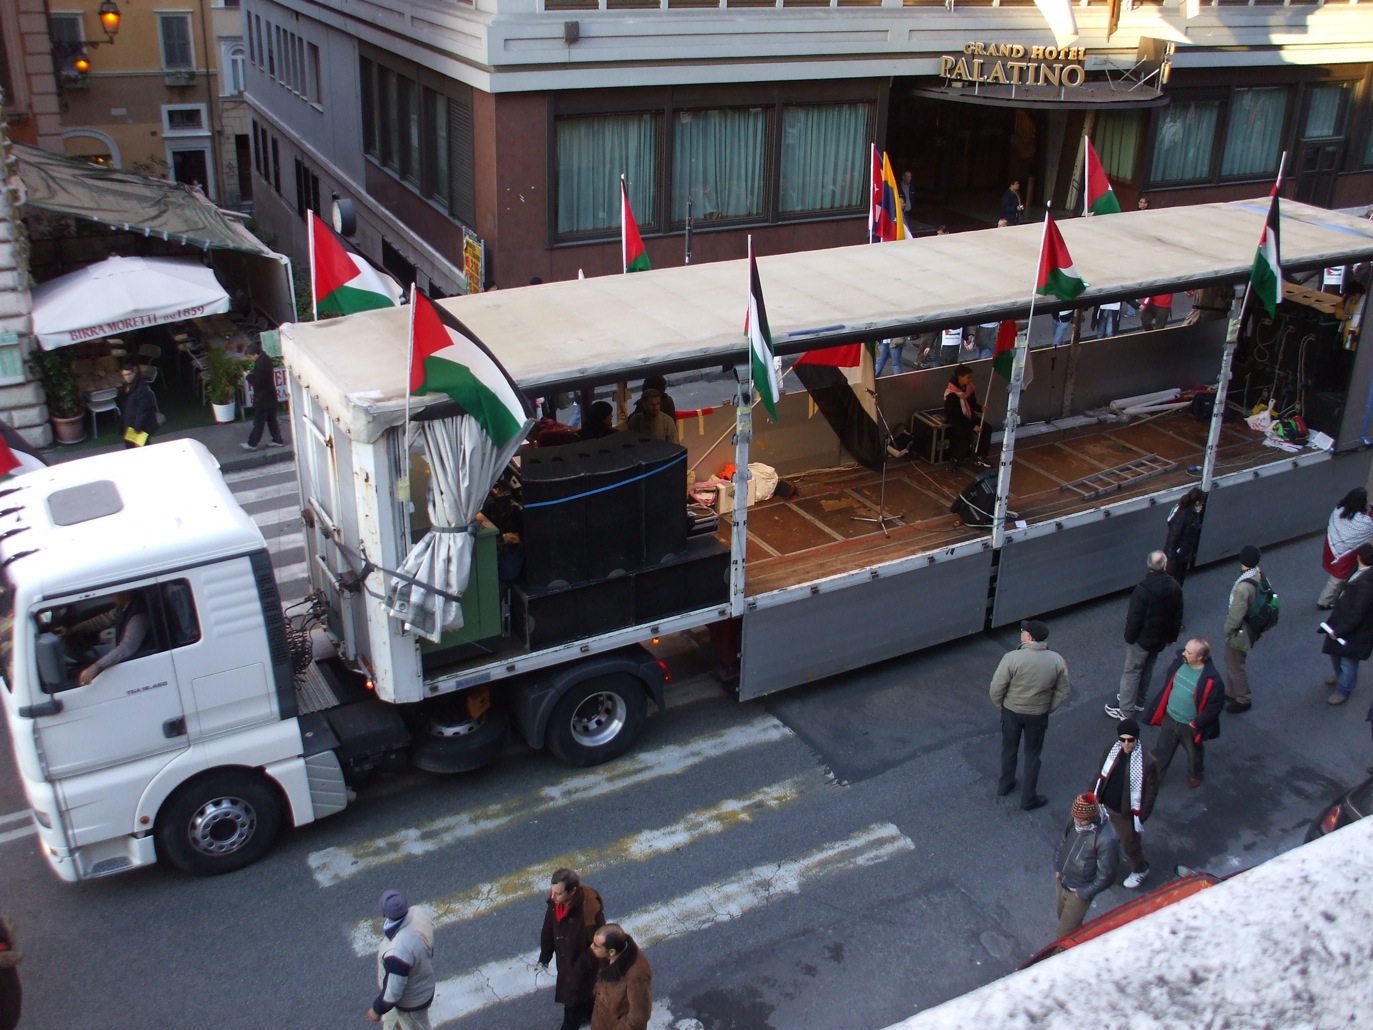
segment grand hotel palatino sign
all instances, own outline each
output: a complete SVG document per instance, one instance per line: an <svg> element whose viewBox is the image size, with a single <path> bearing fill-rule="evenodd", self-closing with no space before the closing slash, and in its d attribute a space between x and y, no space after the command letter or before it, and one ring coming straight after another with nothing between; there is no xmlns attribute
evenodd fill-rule
<svg viewBox="0 0 1373 1030"><path fill-rule="evenodd" d="M941 56L940 74L946 81L982 84L1066 87L1081 87L1085 80L1085 47L1026 46L1018 44L969 42L965 44L961 54Z"/></svg>

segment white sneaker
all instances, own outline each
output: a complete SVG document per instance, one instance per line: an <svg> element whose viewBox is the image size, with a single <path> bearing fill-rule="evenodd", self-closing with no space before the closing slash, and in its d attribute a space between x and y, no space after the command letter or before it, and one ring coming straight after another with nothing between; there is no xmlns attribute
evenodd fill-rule
<svg viewBox="0 0 1373 1030"><path fill-rule="evenodd" d="M1147 866L1143 871L1133 872L1123 881L1123 886L1130 889L1138 888L1148 876L1150 870Z"/></svg>
<svg viewBox="0 0 1373 1030"><path fill-rule="evenodd" d="M267 445L270 448L279 448L285 446L284 442L278 441L269 441Z"/></svg>
<svg viewBox="0 0 1373 1030"><path fill-rule="evenodd" d="M241 443L241 448L247 451L255 451L257 448L253 445L246 442Z"/></svg>
<svg viewBox="0 0 1373 1030"><path fill-rule="evenodd" d="M1128 709L1123 711L1122 709L1114 705L1107 703L1104 707L1105 714L1110 717L1119 721L1127 717Z"/></svg>

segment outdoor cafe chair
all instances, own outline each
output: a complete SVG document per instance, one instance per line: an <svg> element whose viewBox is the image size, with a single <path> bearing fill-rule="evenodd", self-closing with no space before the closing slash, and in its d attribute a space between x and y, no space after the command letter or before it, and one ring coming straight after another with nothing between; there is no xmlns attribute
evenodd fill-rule
<svg viewBox="0 0 1373 1030"><path fill-rule="evenodd" d="M139 369L149 386L153 387L157 385L159 381L159 370L157 366L153 365L140 365Z"/></svg>
<svg viewBox="0 0 1373 1030"><path fill-rule="evenodd" d="M86 405L91 415L92 423L92 438L98 438L98 418L100 414L107 412L114 412L118 413L120 409L118 401L119 388L109 388L89 392L86 396Z"/></svg>

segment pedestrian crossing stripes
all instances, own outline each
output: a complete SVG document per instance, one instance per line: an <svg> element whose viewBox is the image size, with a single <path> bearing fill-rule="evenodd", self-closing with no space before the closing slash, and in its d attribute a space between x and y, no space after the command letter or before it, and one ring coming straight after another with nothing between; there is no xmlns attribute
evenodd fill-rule
<svg viewBox="0 0 1373 1030"><path fill-rule="evenodd" d="M239 503L262 532L266 540L283 604L289 606L307 594L310 588L307 556L300 512L299 490L294 465L282 463L226 473L223 477Z"/></svg>
<svg viewBox="0 0 1373 1030"><path fill-rule="evenodd" d="M915 844L891 823L880 823L796 857L754 866L735 875L640 910L618 920L645 951L663 941L700 931L738 918L786 897L794 896L820 879L869 866L915 850ZM528 953L490 962L438 983L429 1015L432 1022L440 1026L553 986L553 977L542 975Z"/></svg>
<svg viewBox="0 0 1373 1030"><path fill-rule="evenodd" d="M333 886L361 873L450 846L557 809L573 801L583 801L640 786L663 777L677 775L694 766L724 755L793 736L787 727L767 715L721 731L705 734L686 743L670 745L645 753L633 754L585 773L576 774L534 792L430 821L377 839L315 851L307 859L319 886Z"/></svg>
<svg viewBox="0 0 1373 1030"><path fill-rule="evenodd" d="M550 868L602 869L628 862L642 862L673 852L702 839L723 833L767 810L775 810L801 796L806 778L797 777L696 810L668 826L637 831L609 844L542 859L538 863L445 898L427 901L436 929L484 916L515 901L527 901L546 890ZM355 953L363 957L373 953L380 941L375 920L370 919L357 924L351 936Z"/></svg>

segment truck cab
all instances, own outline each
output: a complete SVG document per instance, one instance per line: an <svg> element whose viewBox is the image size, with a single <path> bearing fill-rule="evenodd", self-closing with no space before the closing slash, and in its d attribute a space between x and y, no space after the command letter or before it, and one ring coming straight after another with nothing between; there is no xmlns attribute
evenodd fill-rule
<svg viewBox="0 0 1373 1030"><path fill-rule="evenodd" d="M28 474L7 490L0 519L0 560L3 564L3 698L15 754L46 859L62 879L75 880L116 872L164 857L183 867L244 864L288 813L296 823L312 818L284 624L264 538L230 494L211 455L198 442L178 441L70 463Z"/></svg>

